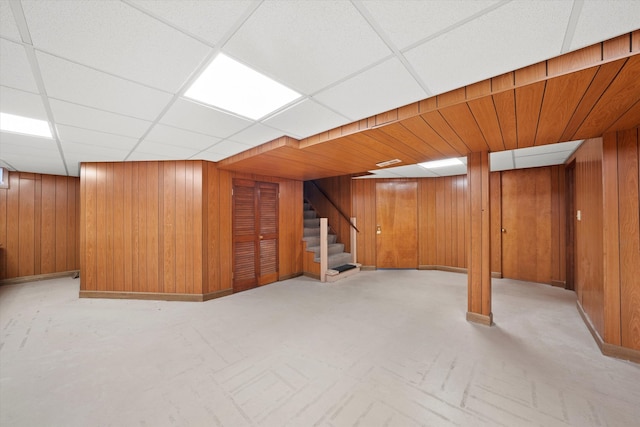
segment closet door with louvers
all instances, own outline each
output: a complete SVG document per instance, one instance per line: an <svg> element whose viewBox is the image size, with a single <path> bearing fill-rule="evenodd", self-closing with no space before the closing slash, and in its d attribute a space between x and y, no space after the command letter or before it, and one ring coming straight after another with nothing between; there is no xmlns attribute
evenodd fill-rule
<svg viewBox="0 0 640 427"><path fill-rule="evenodd" d="M233 187L233 286L234 292L245 290L278 280L278 184L264 183L247 180L234 180Z"/></svg>

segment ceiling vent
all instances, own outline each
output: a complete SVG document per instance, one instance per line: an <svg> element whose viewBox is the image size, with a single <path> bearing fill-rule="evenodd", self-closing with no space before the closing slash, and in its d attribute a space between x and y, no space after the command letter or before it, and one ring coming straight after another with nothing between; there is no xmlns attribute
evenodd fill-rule
<svg viewBox="0 0 640 427"><path fill-rule="evenodd" d="M392 159L394 160L390 160L382 162L376 164L377 167L384 167L403 162L399 159Z"/></svg>

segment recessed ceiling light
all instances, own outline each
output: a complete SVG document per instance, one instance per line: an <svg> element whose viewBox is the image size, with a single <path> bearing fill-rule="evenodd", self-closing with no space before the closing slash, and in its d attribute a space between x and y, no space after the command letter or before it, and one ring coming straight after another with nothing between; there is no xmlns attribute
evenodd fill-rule
<svg viewBox="0 0 640 427"><path fill-rule="evenodd" d="M456 158L450 158L446 159L421 163L417 164L423 168L430 169L443 167L450 166L462 165L464 164L460 159Z"/></svg>
<svg viewBox="0 0 640 427"><path fill-rule="evenodd" d="M211 63L186 92L185 97L255 120L259 119L302 96L285 86L221 53L211 62Z"/></svg>
<svg viewBox="0 0 640 427"><path fill-rule="evenodd" d="M48 138L52 139L51 130L47 121L35 119L4 113L0 113L0 130L2 131L21 134Z"/></svg>

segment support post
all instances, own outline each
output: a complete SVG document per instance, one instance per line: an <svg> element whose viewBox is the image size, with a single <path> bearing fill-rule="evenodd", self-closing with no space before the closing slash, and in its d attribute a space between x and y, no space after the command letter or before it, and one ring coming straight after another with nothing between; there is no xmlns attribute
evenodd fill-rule
<svg viewBox="0 0 640 427"><path fill-rule="evenodd" d="M326 274L328 267L328 218L321 218L320 221L320 282L326 282Z"/></svg>
<svg viewBox="0 0 640 427"><path fill-rule="evenodd" d="M489 152L477 152L468 154L467 159L468 197L469 238L467 264L468 262L468 309L466 317L469 321L491 326L493 321L491 306L491 254L489 176Z"/></svg>

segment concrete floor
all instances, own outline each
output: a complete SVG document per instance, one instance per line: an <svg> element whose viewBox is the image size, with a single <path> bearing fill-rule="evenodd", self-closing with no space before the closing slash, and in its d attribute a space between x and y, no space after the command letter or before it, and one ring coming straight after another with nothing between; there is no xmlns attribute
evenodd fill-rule
<svg viewBox="0 0 640 427"><path fill-rule="evenodd" d="M493 312L496 325L490 328L466 322L466 276L454 273L409 270L366 272L333 284L324 284L302 277L204 303L78 299L79 280L61 279L0 287L0 426L419 426L637 426L640 419L640 366L602 356L575 309L575 293L544 285L494 278Z"/></svg>

